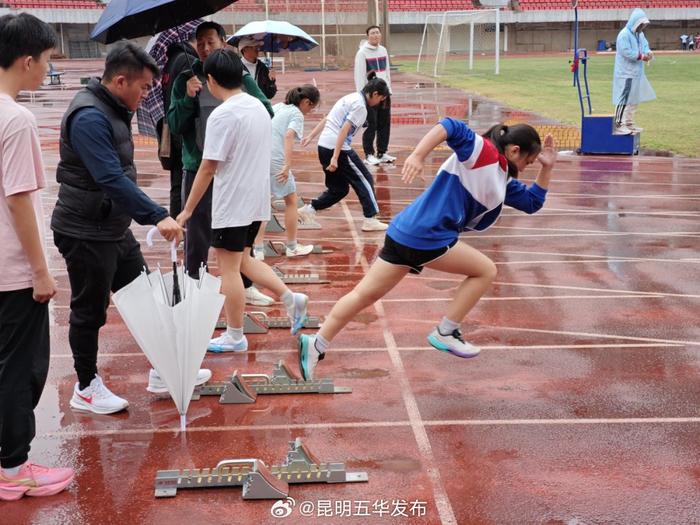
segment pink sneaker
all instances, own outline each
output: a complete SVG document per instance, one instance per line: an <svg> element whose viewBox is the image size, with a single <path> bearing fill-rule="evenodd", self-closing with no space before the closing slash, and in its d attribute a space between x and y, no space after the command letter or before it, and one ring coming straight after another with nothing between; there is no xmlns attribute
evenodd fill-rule
<svg viewBox="0 0 700 525"><path fill-rule="evenodd" d="M0 500L12 501L20 499L23 495L34 496L47 496L54 495L64 490L74 477L74 471L70 468L50 468L27 462L20 469L16 476L10 476L0 468Z"/></svg>

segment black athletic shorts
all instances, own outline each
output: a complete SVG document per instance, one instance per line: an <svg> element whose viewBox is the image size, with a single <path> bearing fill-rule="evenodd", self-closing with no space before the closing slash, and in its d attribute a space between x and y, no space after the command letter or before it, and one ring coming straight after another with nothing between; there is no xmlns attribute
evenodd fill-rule
<svg viewBox="0 0 700 525"><path fill-rule="evenodd" d="M434 261L448 252L458 241L455 240L447 246L431 250L423 250L411 248L401 244L392 239L389 235L386 235L384 245L379 253L378 257L391 264L410 267L410 273L420 274L424 266Z"/></svg>
<svg viewBox="0 0 700 525"><path fill-rule="evenodd" d="M246 226L212 229L212 238L211 247L218 248L233 252L243 252L247 248L251 248L257 235L261 225L261 221L256 221Z"/></svg>

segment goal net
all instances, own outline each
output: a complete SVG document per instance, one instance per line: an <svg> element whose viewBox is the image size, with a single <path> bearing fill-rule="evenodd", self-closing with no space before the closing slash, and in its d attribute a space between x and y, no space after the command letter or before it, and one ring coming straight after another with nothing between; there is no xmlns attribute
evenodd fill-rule
<svg viewBox="0 0 700 525"><path fill-rule="evenodd" d="M421 41L417 64L417 72L437 77L448 73L464 73L471 71L499 74L501 48L505 42L499 37L502 30L498 9L484 9L467 11L449 11L427 15Z"/></svg>

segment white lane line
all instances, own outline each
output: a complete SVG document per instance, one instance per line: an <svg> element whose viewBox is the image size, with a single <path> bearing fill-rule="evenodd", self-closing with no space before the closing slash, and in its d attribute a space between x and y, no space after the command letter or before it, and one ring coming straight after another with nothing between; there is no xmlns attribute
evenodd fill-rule
<svg viewBox="0 0 700 525"><path fill-rule="evenodd" d="M544 334L563 335L581 337L612 339L656 343L681 344L681 345L700 346L700 341L692 341L672 340L666 339L631 336L615 334L602 334L583 332L567 331L549 330L530 328L525 328L509 326L499 326L498 330L506 330Z"/></svg>
<svg viewBox="0 0 700 525"><path fill-rule="evenodd" d="M423 424L417 402L413 393L399 352L380 299L373 305L380 321L385 342L392 363L397 372L401 393L409 418L412 430L422 456L426 470L433 487L433 493L442 524L457 525L457 521L446 491L443 485L429 438ZM342 208L351 232L355 238L357 254L362 254L360 262L365 273L369 270L369 263L361 250L362 246L356 231L350 211L346 204L341 201Z"/></svg>
<svg viewBox="0 0 700 525"><path fill-rule="evenodd" d="M700 424L700 417L651 417L647 418L599 418L569 419L485 419L463 420L425 420L422 425L431 427L446 426L517 426L588 425L629 425L652 424ZM379 421L375 422L339 422L266 425L262 424L250 425L207 426L201 427L190 425L187 429L187 434L233 432L257 432L330 429L353 429L411 427L412 421ZM45 432L38 435L38 439L55 438L68 438L97 437L123 435L143 435L180 433L179 426L155 428L151 427L96 430L70 430L55 432ZM447 522L441 513L442 523L457 523L456 520ZM438 501L439 510L444 510ZM448 500L449 511L453 511ZM429 471L438 469L428 467ZM176 413L173 409L173 420Z"/></svg>

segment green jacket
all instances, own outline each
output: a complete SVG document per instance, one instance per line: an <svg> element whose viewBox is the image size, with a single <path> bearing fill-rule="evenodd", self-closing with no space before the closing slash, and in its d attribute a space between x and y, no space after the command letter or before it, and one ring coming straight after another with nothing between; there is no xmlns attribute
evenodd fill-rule
<svg viewBox="0 0 700 525"><path fill-rule="evenodd" d="M178 76L173 84L171 96L171 103L167 113L167 120L171 133L182 136L183 141L182 154L183 169L195 172L199 169L202 158L202 152L197 145L195 122L199 109L196 97L192 98L187 95L187 81L193 76L189 70L183 72ZM271 117L274 115L270 101L264 95L253 78L248 73L243 76L242 90L259 99L265 106ZM200 60L193 60L192 69L198 76L203 77L203 66Z"/></svg>

